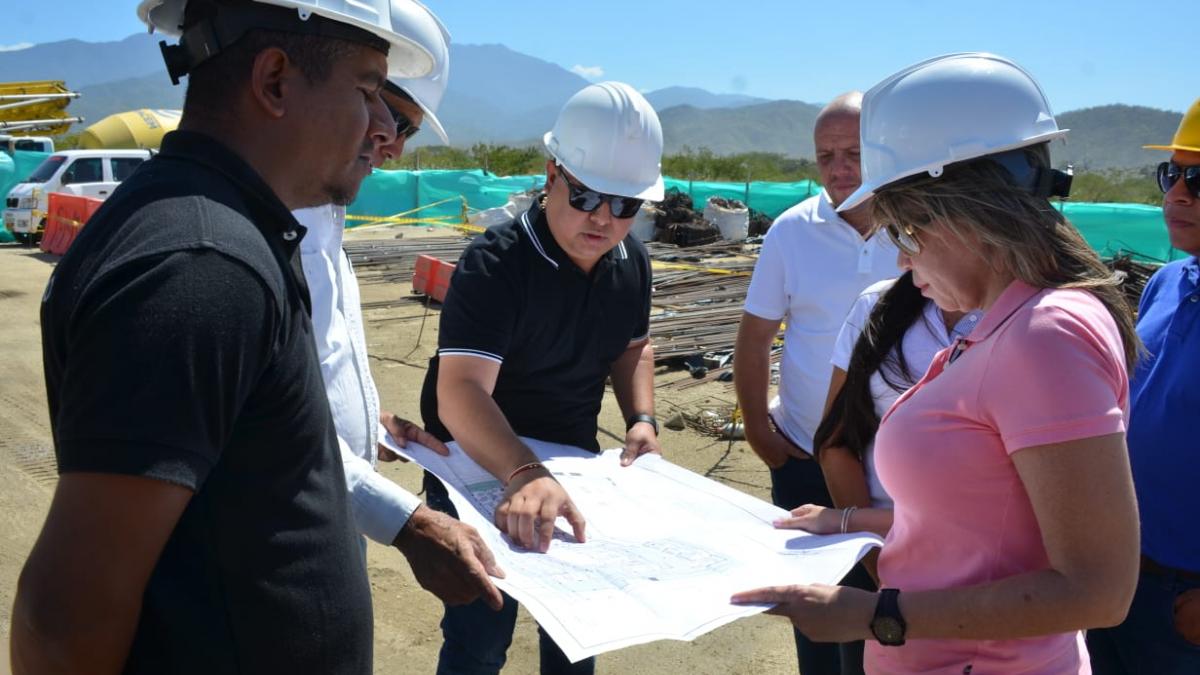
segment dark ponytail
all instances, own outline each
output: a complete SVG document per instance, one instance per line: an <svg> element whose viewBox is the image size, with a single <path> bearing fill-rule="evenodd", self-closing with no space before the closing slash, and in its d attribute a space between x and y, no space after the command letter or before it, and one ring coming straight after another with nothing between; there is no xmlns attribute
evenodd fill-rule
<svg viewBox="0 0 1200 675"><path fill-rule="evenodd" d="M912 272L907 272L899 278L876 303L852 352L844 385L832 402L829 411L819 425L814 438L815 453L828 446L840 446L848 448L861 460L874 437L880 422L870 384L871 377L878 371L889 388L902 393L914 384L921 373L915 378L904 357L902 346L904 336L912 325L923 316L926 300L912 282Z"/></svg>

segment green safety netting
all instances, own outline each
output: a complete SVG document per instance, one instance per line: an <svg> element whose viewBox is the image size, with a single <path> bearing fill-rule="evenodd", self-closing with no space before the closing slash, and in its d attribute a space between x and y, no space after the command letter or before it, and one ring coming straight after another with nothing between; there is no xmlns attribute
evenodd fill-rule
<svg viewBox="0 0 1200 675"><path fill-rule="evenodd" d="M1067 202L1061 206L1064 214L1079 230L1090 246L1100 253L1101 257L1110 257L1123 252L1150 262L1166 262L1186 257L1185 253L1171 247L1163 218L1161 207L1137 204L1101 203L1077 203Z"/></svg>
<svg viewBox="0 0 1200 675"><path fill-rule="evenodd" d="M504 206L510 193L539 188L544 183L544 175L520 176L495 176L482 171L427 170L422 171L375 171L364 182L358 196L349 209L351 226L367 223L367 217L382 218L404 213L414 217L435 221L452 219L461 216L462 205L461 196L472 211ZM752 182L748 184L681 180L666 177L665 187L690 194L696 207L702 208L709 197L718 196L740 200L773 218L791 206L818 192L821 186L811 180L789 183ZM419 206L427 207L412 213Z"/></svg>
<svg viewBox="0 0 1200 675"><path fill-rule="evenodd" d="M483 171L428 170L424 171L375 171L364 183L357 199L349 208L351 226L364 224L371 219L406 214L410 217L449 224L460 222L464 199L470 210L478 210L502 206L508 199L509 193L539 188L545 176L495 176ZM1160 207L1134 204L1067 203L1061 206L1069 220L1076 225L1090 245L1106 258L1125 251L1147 261L1170 261L1186 255L1170 247ZM792 206L821 191L820 185L808 180L791 183L754 182L738 183L681 180L667 177L665 187L690 194L696 208L701 209L709 197L718 196L737 199L773 218ZM419 205L428 207L413 212Z"/></svg>
<svg viewBox="0 0 1200 675"><path fill-rule="evenodd" d="M0 151L0 195L6 198L9 191L15 185L21 182L48 157L48 153L28 151L15 151L12 156ZM0 227L0 243L6 243L14 241L12 234L5 227Z"/></svg>
<svg viewBox="0 0 1200 675"><path fill-rule="evenodd" d="M715 196L736 199L774 219L792 206L820 192L821 187L818 183L808 180L786 183L761 182L737 183L680 180L672 178L665 178L665 185L668 190L673 188L689 194L692 198L695 208L702 209L709 198Z"/></svg>
<svg viewBox="0 0 1200 675"><path fill-rule="evenodd" d="M510 193L539 188L544 182L544 175L516 176L496 176L482 170L426 170L422 171L375 171L364 182L357 198L349 208L349 226L366 224L377 218L386 218L401 214L433 224L443 223L449 225L461 222L464 200L469 210L481 210L505 205ZM1062 206L1066 216L1078 227L1090 245L1106 257L1125 251L1148 261L1167 261L1182 258L1185 254L1170 247L1160 207L1132 204L1067 203ZM737 199L773 218L795 204L819 192L821 186L808 180L791 183L754 182L740 183L683 180L667 177L666 189L677 189L690 195L696 208L701 209L709 197L716 196ZM0 152L0 195L7 195L8 190L31 173L49 155L45 153L17 151L11 158ZM0 228L0 241L11 241L11 234Z"/></svg>
<svg viewBox="0 0 1200 675"><path fill-rule="evenodd" d="M365 180L356 199L348 209L348 226L369 224L368 217L381 218L403 215L432 222L460 223L463 209L462 198L472 211L504 206L510 194L540 187L544 182L544 176L495 176L480 170L458 171L454 170L386 171L376 170Z"/></svg>

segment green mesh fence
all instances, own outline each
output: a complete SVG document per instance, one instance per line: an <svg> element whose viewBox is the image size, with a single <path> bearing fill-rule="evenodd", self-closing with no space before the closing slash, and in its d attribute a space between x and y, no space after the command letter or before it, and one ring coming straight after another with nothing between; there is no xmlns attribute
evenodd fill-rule
<svg viewBox="0 0 1200 675"><path fill-rule="evenodd" d="M539 188L544 182L544 175L500 177L479 170L463 171L375 171L364 183L357 199L350 207L349 226L360 225L381 218L403 214L432 224L461 222L463 199L470 210L500 207L507 201L509 193ZM1163 262L1181 258L1185 254L1170 247L1159 207L1133 204L1067 203L1060 207L1092 247L1105 257L1125 251L1145 260ZM677 189L692 196L694 205L700 210L711 196L737 199L773 218L792 206L819 192L821 185L808 180L791 183L754 182L738 183L682 180L668 177L664 180L667 189Z"/></svg>
<svg viewBox="0 0 1200 675"><path fill-rule="evenodd" d="M382 171L376 170L365 180L356 199L348 209L348 226L367 224L374 218L387 218L401 215L434 224L441 222L448 224L460 223L463 210L463 198L470 209L479 210L503 206L508 200L508 194L540 187L544 182L544 176L523 176L503 177L490 175L481 170L460 171L448 170L404 171Z"/></svg>
<svg viewBox="0 0 1200 675"><path fill-rule="evenodd" d="M1101 257L1110 257L1118 253L1126 252L1146 261L1157 262L1166 262L1186 257L1185 253L1171 247L1163 219L1161 207L1136 204L1090 203L1076 203L1066 202L1062 207L1064 214L1079 230L1090 246L1100 253Z"/></svg>
<svg viewBox="0 0 1200 675"><path fill-rule="evenodd" d="M544 175L518 176L495 176L481 170L427 170L423 171L375 171L364 182L357 198L349 208L349 226L357 226L401 214L432 225L461 223L464 205L473 211L502 206L510 193L540 188L544 181ZM1126 251L1148 261L1171 261L1186 255L1170 247L1160 207L1134 204L1068 203L1062 206L1065 214L1079 229L1089 244L1105 257ZM786 183L761 182L735 183L684 180L665 178L666 187L690 194L697 209L702 208L710 196L738 199L773 219L792 206L819 192L821 187L813 181ZM11 158L0 152L0 195L6 195L9 189L29 175L48 155L44 153L19 151ZM0 241L11 241L10 233L0 229Z"/></svg>
<svg viewBox="0 0 1200 675"><path fill-rule="evenodd" d="M675 188L692 196L695 208L702 209L709 198L715 196L736 199L772 218L776 218L790 207L820 192L821 186L815 182L807 180L789 183L756 182L738 183L690 181L671 178L665 178L665 185L667 189Z"/></svg>
<svg viewBox="0 0 1200 675"><path fill-rule="evenodd" d="M372 218L384 218L401 214L433 222L450 220L461 216L463 198L470 210L481 210L505 205L510 193L539 188L544 182L544 175L522 176L495 176L482 171L427 170L423 171L375 171L364 182L357 198L349 208L351 226L367 223ZM794 183L773 183L765 182L735 183L692 181L666 178L666 189L674 188L691 195L696 208L702 208L709 197L716 196L738 199L773 218L791 206L820 191L820 186L812 181L802 181Z"/></svg>

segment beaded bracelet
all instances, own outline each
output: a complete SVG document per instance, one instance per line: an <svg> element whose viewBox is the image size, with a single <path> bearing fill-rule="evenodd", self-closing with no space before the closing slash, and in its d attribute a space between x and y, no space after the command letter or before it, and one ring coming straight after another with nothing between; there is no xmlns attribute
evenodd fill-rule
<svg viewBox="0 0 1200 675"><path fill-rule="evenodd" d="M518 467L511 472L505 482L506 485L511 483L515 477L524 472L531 470L544 468L543 464L539 462L531 462Z"/></svg>

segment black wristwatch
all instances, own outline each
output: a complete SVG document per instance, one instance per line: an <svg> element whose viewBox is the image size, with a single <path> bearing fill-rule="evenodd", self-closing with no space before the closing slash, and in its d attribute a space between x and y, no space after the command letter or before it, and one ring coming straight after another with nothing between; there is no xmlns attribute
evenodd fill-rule
<svg viewBox="0 0 1200 675"><path fill-rule="evenodd" d="M627 420L627 431L632 428L635 424L643 422L650 424L653 428L656 436L659 434L659 428L656 419L653 415L643 413L639 413L630 416Z"/></svg>
<svg viewBox="0 0 1200 675"><path fill-rule="evenodd" d="M892 588L880 589L874 616L870 624L870 628L877 641L883 646L901 646L905 644L905 637L907 626L905 621L901 614L898 603L899 590Z"/></svg>

